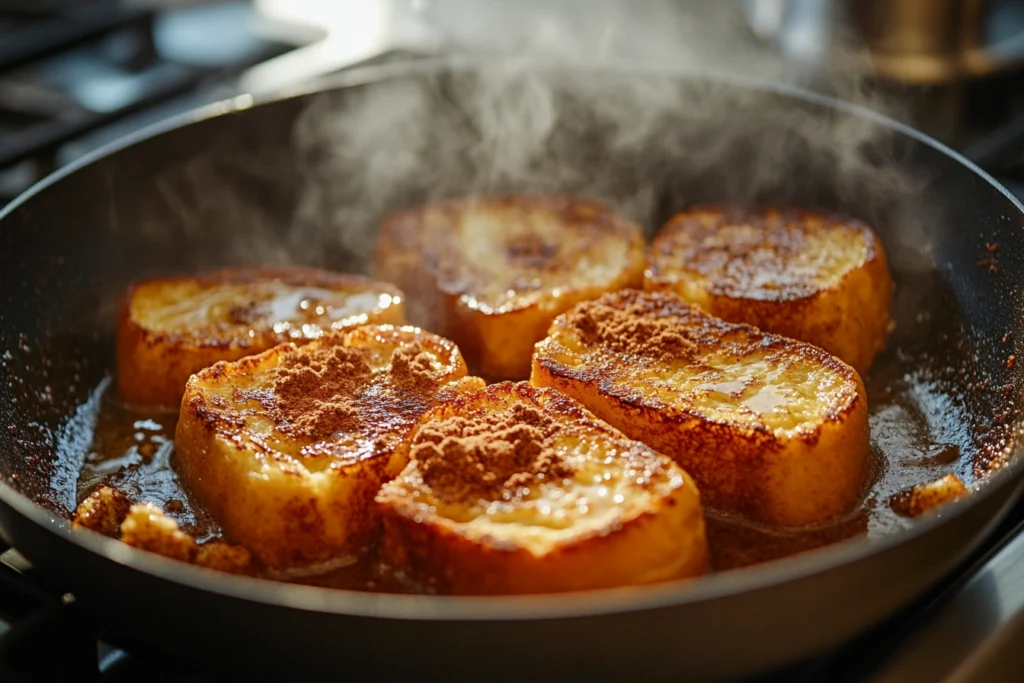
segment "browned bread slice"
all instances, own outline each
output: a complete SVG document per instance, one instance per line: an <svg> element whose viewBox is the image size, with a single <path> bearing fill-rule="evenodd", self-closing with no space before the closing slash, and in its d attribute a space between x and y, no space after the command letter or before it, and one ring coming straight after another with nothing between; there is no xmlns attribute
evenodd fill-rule
<svg viewBox="0 0 1024 683"><path fill-rule="evenodd" d="M273 570L313 571L354 561L378 537L379 515L373 499L381 484L401 470L401 463L392 457L395 449L419 418L441 396L465 386L482 386L481 380L466 377L466 367L455 344L414 327L366 326L324 336L306 345L283 344L265 352L233 362L220 362L189 378L176 432L175 466L188 490L200 501L231 539L247 547L259 561Z"/></svg>
<svg viewBox="0 0 1024 683"><path fill-rule="evenodd" d="M645 284L647 290L671 291L722 319L754 325L760 329L820 346L864 374L879 354L893 325L890 318L893 287L882 242L868 226L851 218L786 208L765 207L749 208L699 207L677 214L663 226L653 242Z"/></svg>
<svg viewBox="0 0 1024 683"><path fill-rule="evenodd" d="M381 224L377 256L378 276L395 282L408 293L411 320L455 340L472 366L491 379L525 379L529 373L533 344L544 336L553 318L577 303L623 287L641 286L645 264L643 236L640 227L599 203L567 197L512 196L468 199L430 205L392 216Z"/></svg>
<svg viewBox="0 0 1024 683"><path fill-rule="evenodd" d="M548 337L536 346L531 383L561 390L628 435L675 459L695 477L705 503L719 510L730 511L767 524L796 526L819 522L849 510L862 495L869 462L868 415L864 386L855 370L815 346L716 319L673 294L627 290L580 305L554 322Z"/></svg>
<svg viewBox="0 0 1024 683"><path fill-rule="evenodd" d="M396 479L384 485L376 499L384 512L385 530L381 556L388 562L439 592L460 594L543 593L642 584L697 575L707 569L708 554L699 495L692 479L668 458L625 436L561 393L524 384L500 383L450 399L427 413L399 450L410 462Z"/></svg>
<svg viewBox="0 0 1024 683"><path fill-rule="evenodd" d="M367 323L403 324L404 318L402 294L396 287L362 277L300 267L282 268L258 267L219 270L192 277L150 280L132 285L122 306L117 335L117 382L120 396L130 404L178 407L188 376L221 360L233 360L259 352L286 341L303 343L330 331Z"/></svg>

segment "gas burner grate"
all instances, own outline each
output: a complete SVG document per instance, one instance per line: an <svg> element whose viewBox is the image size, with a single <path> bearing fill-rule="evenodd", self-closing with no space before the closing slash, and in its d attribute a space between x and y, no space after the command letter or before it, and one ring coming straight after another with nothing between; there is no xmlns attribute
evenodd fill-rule
<svg viewBox="0 0 1024 683"><path fill-rule="evenodd" d="M294 46L261 38L252 32L254 9L248 2L218 2L167 11L134 8L107 0L48 2L28 0L17 3L0 3L0 199L8 198L69 160L63 146L92 132L152 111L154 120L201 104L217 96L202 97L249 67L292 50Z"/></svg>
<svg viewBox="0 0 1024 683"><path fill-rule="evenodd" d="M0 4L0 71L5 71L34 62L122 29L150 22L153 16L153 10L123 8L118 3L106 1L82 3L66 1L58 2L34 2L11 6Z"/></svg>

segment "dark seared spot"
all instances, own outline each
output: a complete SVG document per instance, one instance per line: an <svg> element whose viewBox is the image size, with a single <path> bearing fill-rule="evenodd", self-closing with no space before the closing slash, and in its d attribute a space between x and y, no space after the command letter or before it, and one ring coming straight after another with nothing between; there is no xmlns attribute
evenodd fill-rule
<svg viewBox="0 0 1024 683"><path fill-rule="evenodd" d="M559 250L559 245L547 242L537 234L525 234L511 238L505 242L504 247L508 260L518 265L530 268L540 268L544 267L554 260Z"/></svg>

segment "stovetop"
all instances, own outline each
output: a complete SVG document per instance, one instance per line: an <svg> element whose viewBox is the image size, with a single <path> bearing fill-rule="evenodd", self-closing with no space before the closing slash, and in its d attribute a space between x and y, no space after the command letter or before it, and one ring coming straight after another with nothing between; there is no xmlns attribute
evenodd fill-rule
<svg viewBox="0 0 1024 683"><path fill-rule="evenodd" d="M0 4L0 200L11 197L46 174L88 150L135 129L233 91L232 77L247 67L286 52L293 47L252 33L253 8L246 2L225 2L159 13L151 3L123 3L112 1L41 0Z"/></svg>
<svg viewBox="0 0 1024 683"><path fill-rule="evenodd" d="M50 171L130 131L206 103L251 90L268 90L354 65L409 58L436 51L440 42L406 26L398 37L381 33L385 5L423 7L428 0L353 3L327 17L303 12L318 3L267 0L194 3L169 0L28 0L22 3L0 2L0 205ZM1022 502L980 551L951 579L881 627L836 651L759 679L763 681L961 681L1024 681L1024 658L1013 654L1024 642L1024 506ZM127 652L97 640L95 629L73 598L44 584L15 549L0 554L0 681L218 681L217 673L183 670L180 663ZM1024 198L1024 74L1012 73L984 81L900 93L910 102L909 121L955 146ZM44 656L58 643L61 656Z"/></svg>

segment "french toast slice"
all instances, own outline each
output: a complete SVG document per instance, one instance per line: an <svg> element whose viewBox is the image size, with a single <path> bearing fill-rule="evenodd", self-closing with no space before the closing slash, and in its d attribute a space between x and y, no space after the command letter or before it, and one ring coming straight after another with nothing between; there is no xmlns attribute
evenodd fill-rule
<svg viewBox="0 0 1024 683"><path fill-rule="evenodd" d="M549 336L536 346L531 383L561 390L628 435L675 459L696 481L707 506L770 525L799 526L820 522L851 509L861 497L869 466L868 405L862 380L853 368L815 346L767 333L747 325L723 322L671 293L626 290L583 303L554 321Z"/></svg>
<svg viewBox="0 0 1024 683"><path fill-rule="evenodd" d="M647 290L671 291L725 320L753 325L763 330L814 344L835 355L864 374L886 342L893 325L891 318L893 285L883 245L873 230L864 223L841 216L780 207L728 208L699 207L676 214L662 228L653 241L644 285Z"/></svg>
<svg viewBox="0 0 1024 683"><path fill-rule="evenodd" d="M472 368L489 379L526 379L534 343L544 337L553 317L579 303L608 291L641 286L645 264L645 246L641 228L600 203L569 197L510 196L465 199L429 205L389 217L381 223L377 256L377 275L395 282L409 294L410 320L455 340Z"/></svg>
<svg viewBox="0 0 1024 683"><path fill-rule="evenodd" d="M404 441L399 451L409 462L398 477L383 486L376 500L385 514L381 559L432 590L447 594L517 594L580 590L648 583L697 575L707 570L708 556L700 497L692 479L670 459L625 436L558 391L505 382L461 395L430 410Z"/></svg>
<svg viewBox="0 0 1024 683"><path fill-rule="evenodd" d="M377 538L380 517L372 499L383 482L399 472L402 464L392 456L408 430L434 402L465 388L482 386L482 380L466 377L466 366L454 343L416 328L370 325L326 335L301 347L290 343L232 362L220 362L193 375L188 381L175 436L175 467L189 491L202 503L232 541L240 543L271 570L314 571L352 562Z"/></svg>
<svg viewBox="0 0 1024 683"><path fill-rule="evenodd" d="M134 405L178 407L188 376L221 360L233 360L265 350L285 341L303 343L330 331L367 323L404 324L403 296L396 287L361 276L335 273L304 267L257 267L224 269L189 277L149 280L131 286L122 304L117 333L117 386L123 400Z"/></svg>

